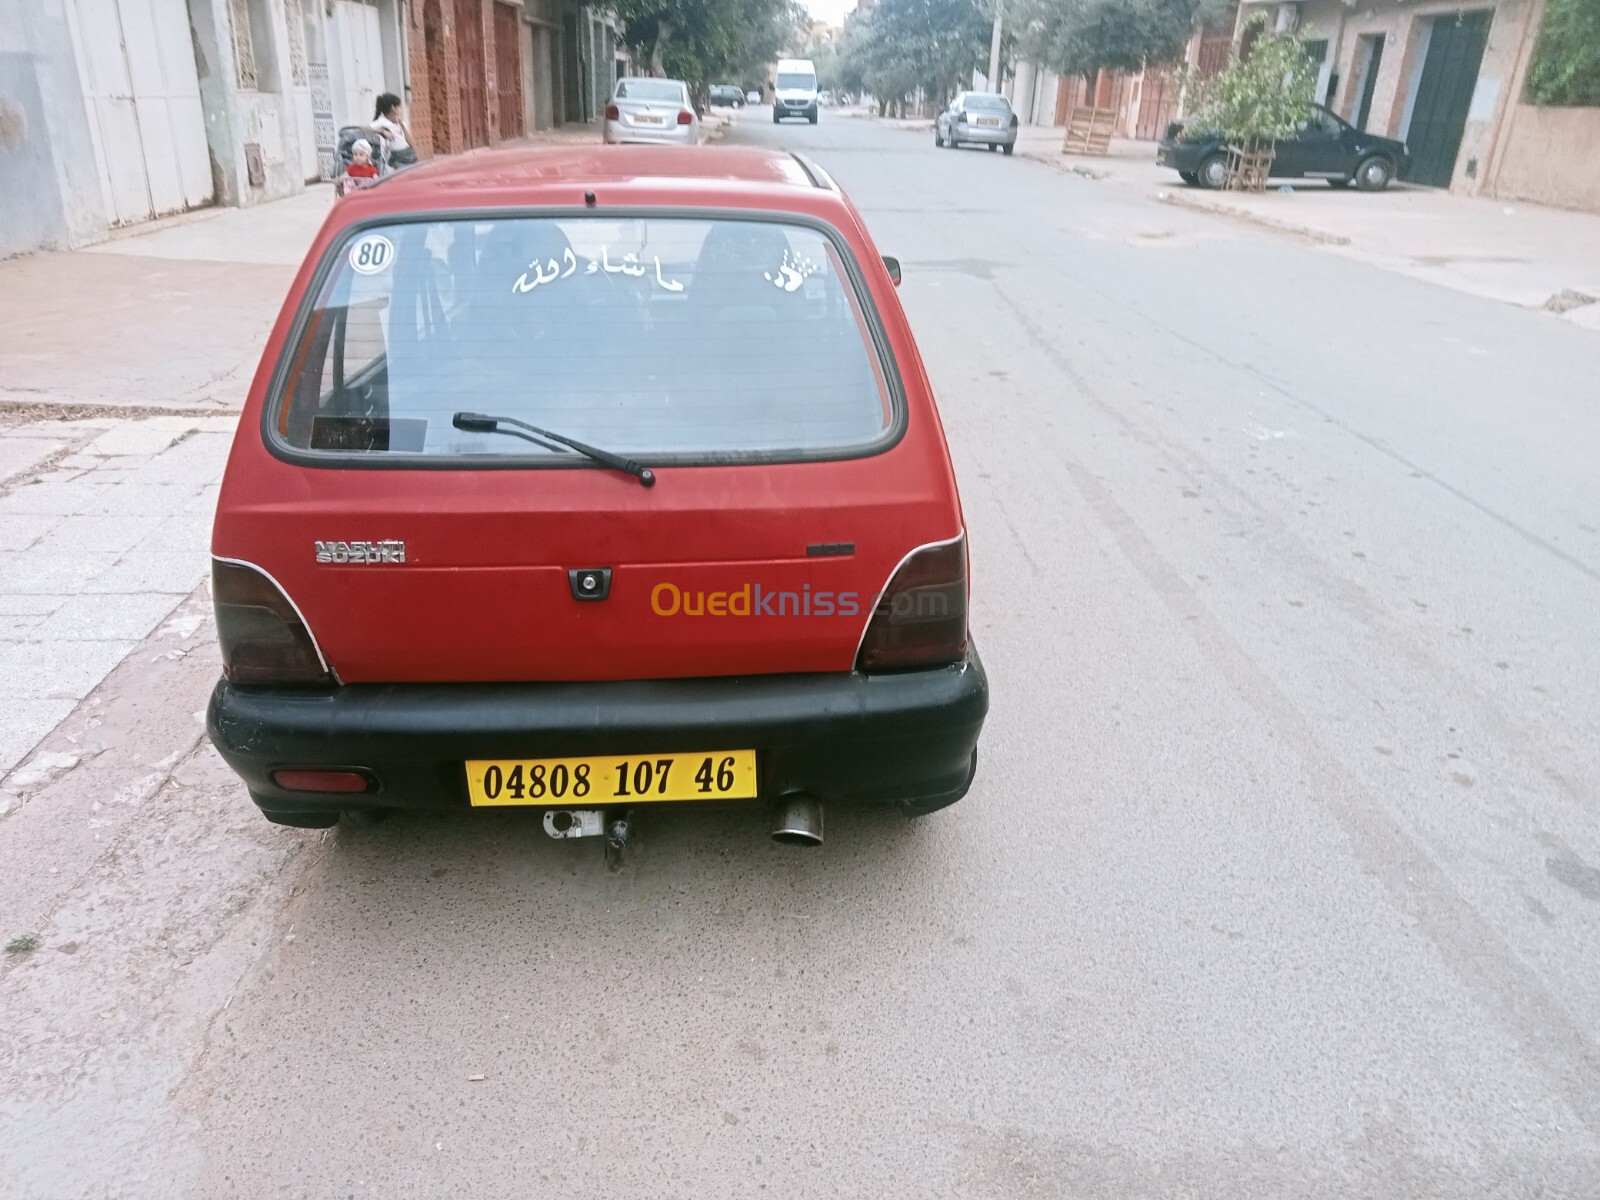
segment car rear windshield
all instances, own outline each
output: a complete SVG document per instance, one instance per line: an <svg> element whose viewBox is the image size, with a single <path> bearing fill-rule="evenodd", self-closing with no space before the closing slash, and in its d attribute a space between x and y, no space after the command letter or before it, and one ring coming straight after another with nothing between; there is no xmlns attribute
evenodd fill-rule
<svg viewBox="0 0 1600 1200"><path fill-rule="evenodd" d="M624 80L617 84L615 98L653 101L680 102L683 98L683 86L678 82L659 80Z"/></svg>
<svg viewBox="0 0 1600 1200"><path fill-rule="evenodd" d="M342 244L288 355L272 421L277 437L292 450L411 460L520 457L544 462L573 456L567 448L454 425L462 412L514 418L593 445L651 460L707 461L844 456L873 449L895 426L898 401L878 352L873 323L834 240L813 226L755 220L577 216L417 221L365 228Z"/></svg>
<svg viewBox="0 0 1600 1200"><path fill-rule="evenodd" d="M776 76L776 89L791 90L809 90L815 88L815 75L800 73L783 73Z"/></svg>
<svg viewBox="0 0 1600 1200"><path fill-rule="evenodd" d="M1009 111L1009 105L1004 97L993 95L973 94L966 97L963 101L963 107L969 110L993 111L1004 112Z"/></svg>

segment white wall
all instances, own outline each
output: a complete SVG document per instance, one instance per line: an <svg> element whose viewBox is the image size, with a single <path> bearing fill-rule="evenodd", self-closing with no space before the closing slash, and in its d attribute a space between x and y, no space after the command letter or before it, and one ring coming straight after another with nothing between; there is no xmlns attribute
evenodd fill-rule
<svg viewBox="0 0 1600 1200"><path fill-rule="evenodd" d="M286 45L285 8L278 0L248 0L256 19L251 26L257 73L256 89L241 88L236 67L229 0L188 0L218 203L243 206L302 192L305 182L290 60ZM248 183L246 145L259 145L264 159L265 181L259 186Z"/></svg>
<svg viewBox="0 0 1600 1200"><path fill-rule="evenodd" d="M104 197L91 145L87 111L83 101L64 0L30 0L26 5L8 4L8 19L0 22L0 257L43 248L67 248L104 238L108 226Z"/></svg>

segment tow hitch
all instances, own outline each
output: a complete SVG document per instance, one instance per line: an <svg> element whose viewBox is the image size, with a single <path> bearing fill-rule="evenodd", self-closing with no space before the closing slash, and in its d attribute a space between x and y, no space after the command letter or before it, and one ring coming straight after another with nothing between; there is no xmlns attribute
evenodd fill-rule
<svg viewBox="0 0 1600 1200"><path fill-rule="evenodd" d="M616 870L621 866L624 852L631 838L631 811L627 809L552 809L545 812L543 818L544 829L550 837L559 839L593 837L604 837L605 860L609 869Z"/></svg>

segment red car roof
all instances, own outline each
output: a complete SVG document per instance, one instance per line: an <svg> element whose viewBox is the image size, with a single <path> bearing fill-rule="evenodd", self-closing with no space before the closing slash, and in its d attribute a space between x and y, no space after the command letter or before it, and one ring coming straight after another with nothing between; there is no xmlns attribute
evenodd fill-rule
<svg viewBox="0 0 1600 1200"><path fill-rule="evenodd" d="M583 202L583 191L595 191L598 206L659 202L668 197L685 203L711 203L735 198L758 207L764 198L775 207L790 208L804 195L828 186L790 154L751 147L586 146L582 147L497 149L450 156L399 171L376 188L364 189L344 202L368 215L374 210L436 208L503 202L564 205Z"/></svg>

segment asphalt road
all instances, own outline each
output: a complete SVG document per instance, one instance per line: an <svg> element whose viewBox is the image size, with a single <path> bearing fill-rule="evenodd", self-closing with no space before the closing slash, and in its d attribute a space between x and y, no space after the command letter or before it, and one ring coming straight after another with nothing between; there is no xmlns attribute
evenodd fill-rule
<svg viewBox="0 0 1600 1200"><path fill-rule="evenodd" d="M819 852L772 847L756 812L652 821L627 871L606 875L596 845L552 843L529 815L415 816L328 836L268 830L205 752L193 755L137 848L138 884L74 893L84 924L184 961L130 956L120 977L17 968L5 982L8 1011L38 1033L7 1061L23 1086L1 1110L0 1173L14 1195L653 1197L1575 1197L1600 1195L1600 690L1595 627L1600 608L1600 338L1536 313L1460 295L1017 158L935 150L930 137L828 112L819 125L772 126L750 109L730 140L802 150L833 171L906 274L902 294L940 397L970 523L976 636L994 685L978 778L968 800L920 823L835 812ZM132 672L112 684L174 711L188 738L211 664L176 659L155 686Z"/></svg>

